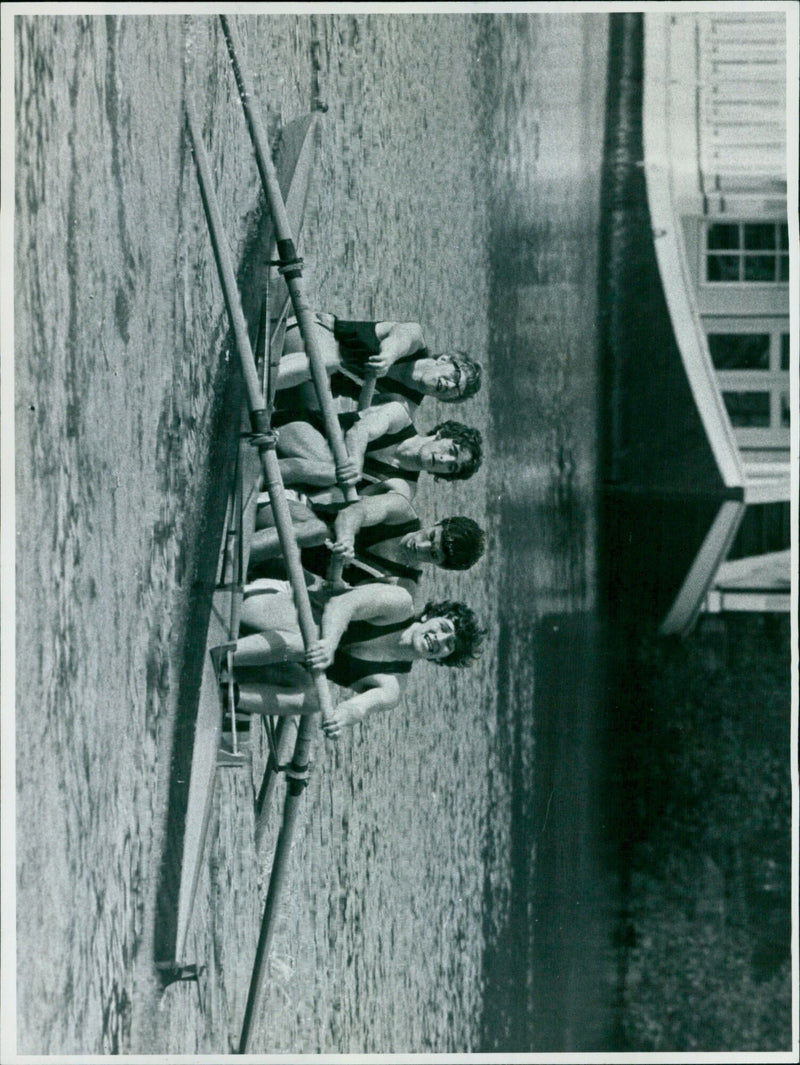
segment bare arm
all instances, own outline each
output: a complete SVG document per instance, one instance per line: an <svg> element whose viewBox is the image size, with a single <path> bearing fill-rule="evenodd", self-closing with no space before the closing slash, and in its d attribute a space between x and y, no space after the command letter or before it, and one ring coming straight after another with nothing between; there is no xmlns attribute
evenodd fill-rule
<svg viewBox="0 0 800 1065"><path fill-rule="evenodd" d="M347 507L337 513L334 525L336 539L332 547L333 553L345 559L353 558L355 536L365 523L366 509L363 498Z"/></svg>
<svg viewBox="0 0 800 1065"><path fill-rule="evenodd" d="M353 425L345 435L345 442L349 456L359 470L363 469L363 464L368 444L384 435L398 431L408 424L409 416L403 405L397 402L391 402L369 408Z"/></svg>
<svg viewBox="0 0 800 1065"><path fill-rule="evenodd" d="M409 618L413 615L413 603L408 593L401 589L380 583L369 583L354 589L346 595L339 596L329 601L324 610L321 624L323 635L330 638L335 636L337 645L350 622L362 620L383 624L389 624Z"/></svg>
<svg viewBox="0 0 800 1065"><path fill-rule="evenodd" d="M401 679L392 674L377 674L364 683L363 690L337 704L331 716L322 722L322 730L328 738L337 740L345 729L360 722L373 713L387 711L398 705L402 694Z"/></svg>
<svg viewBox="0 0 800 1065"><path fill-rule="evenodd" d="M338 472L332 460L313 458L285 457L278 460L284 486L301 485L320 488L326 488L338 485L356 485L360 476L360 468L349 459L343 463Z"/></svg>
<svg viewBox="0 0 800 1065"><path fill-rule="evenodd" d="M397 322L385 321L376 324L376 335L380 342L380 350L378 354L370 357L368 361L368 368L379 377L385 375L394 363L399 359L421 350L425 345L420 324L412 322Z"/></svg>
<svg viewBox="0 0 800 1065"><path fill-rule="evenodd" d="M336 484L335 467L332 458L328 461L316 458L283 457L278 460L284 485L288 486L302 484L320 487L329 487Z"/></svg>
<svg viewBox="0 0 800 1065"><path fill-rule="evenodd" d="M415 515L406 498L394 491L381 495L364 498L340 511L335 520L336 541L333 546L334 552L346 558L353 558L355 536L362 527L370 527L381 523L396 524Z"/></svg>
<svg viewBox="0 0 800 1065"><path fill-rule="evenodd" d="M323 435L312 426L299 419L282 427L278 435L277 452L284 484L306 484L321 487L333 486L336 482L336 472L332 453Z"/></svg>
<svg viewBox="0 0 800 1065"><path fill-rule="evenodd" d="M361 491L361 497L378 497L392 493L404 499L409 503L413 500L416 494L416 483L401 477L392 477L365 486Z"/></svg>

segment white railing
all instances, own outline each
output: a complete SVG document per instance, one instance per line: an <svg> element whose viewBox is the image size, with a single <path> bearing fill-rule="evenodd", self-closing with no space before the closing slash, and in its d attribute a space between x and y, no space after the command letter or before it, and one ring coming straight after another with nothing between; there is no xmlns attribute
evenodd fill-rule
<svg viewBox="0 0 800 1065"><path fill-rule="evenodd" d="M709 196L724 194L773 194L786 192L786 40L785 17L779 13L756 13L752 12L735 14L696 14L695 23L699 168L702 191Z"/></svg>

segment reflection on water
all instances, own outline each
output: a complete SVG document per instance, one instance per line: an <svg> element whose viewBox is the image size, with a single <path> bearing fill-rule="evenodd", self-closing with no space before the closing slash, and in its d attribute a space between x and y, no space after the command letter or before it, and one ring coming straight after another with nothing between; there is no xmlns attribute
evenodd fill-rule
<svg viewBox="0 0 800 1065"><path fill-rule="evenodd" d="M504 846L509 859L506 877L486 875L484 928L486 939L481 1049L489 1052L599 1050L607 1047L614 976L609 944L614 895L603 838L603 763L602 640L596 613L595 562L598 393L596 308L600 165L603 137L606 22L600 15L581 18L500 19L485 26L486 65L506 91L498 105L493 162L498 192L491 218L490 344L492 355L492 415L500 461L492 503L497 511L503 549L498 652L498 766L492 788L507 801L494 807L486 851L489 869Z"/></svg>
<svg viewBox="0 0 800 1065"><path fill-rule="evenodd" d="M506 625L503 677L508 695L501 708L508 721L512 789L510 847L512 868L506 923L492 939L485 970L489 992L484 1015L484 1046L495 1051L524 1047L532 1051L603 1049L607 1042L614 984L610 938L613 904L608 847L603 843L605 799L602 766L606 739L602 709L601 635L596 618L586 611L547 615L528 626Z"/></svg>

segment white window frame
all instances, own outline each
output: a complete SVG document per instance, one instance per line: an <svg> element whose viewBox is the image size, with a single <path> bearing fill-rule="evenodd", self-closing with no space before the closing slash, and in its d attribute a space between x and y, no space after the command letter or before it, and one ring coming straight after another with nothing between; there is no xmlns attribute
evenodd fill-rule
<svg viewBox="0 0 800 1065"><path fill-rule="evenodd" d="M789 333L789 318L784 316L745 317L725 316L705 317L703 324L707 340L712 335L727 335L768 334L770 338L770 364L768 370L714 370L721 394L728 392L767 392L770 396L770 427L732 427L739 446L743 448L767 448L788 449L790 430L781 424L781 394L790 392L790 371L781 369L781 335Z"/></svg>
<svg viewBox="0 0 800 1065"><path fill-rule="evenodd" d="M707 219L701 228L702 234L700 253L701 258L699 276L702 280L702 284L712 289L723 289L733 287L744 287L750 290L756 288L766 288L772 290L776 288L788 288L788 280L749 280L744 277L744 258L772 257L776 258L776 272L779 272L779 259L784 256L789 263L789 249L780 247L780 226L788 226L786 219L753 218L739 218L716 216ZM776 249L748 250L744 246L744 228L748 225L774 225L776 232ZM740 277L735 280L711 280L708 276L708 261L710 256L721 256L738 257L740 266ZM740 232L739 249L708 249L708 237L710 228L717 225L737 225Z"/></svg>

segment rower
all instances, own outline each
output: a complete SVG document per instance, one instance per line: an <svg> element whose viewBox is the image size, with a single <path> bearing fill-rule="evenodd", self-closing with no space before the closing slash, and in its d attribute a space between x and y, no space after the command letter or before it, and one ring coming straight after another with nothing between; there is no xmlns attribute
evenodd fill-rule
<svg viewBox="0 0 800 1065"><path fill-rule="evenodd" d="M369 375L375 377L377 398L388 396L404 402L413 416L425 396L432 396L443 402L458 402L476 394L481 385L482 367L464 351L454 350L436 354L428 350L419 323L387 321L346 321L325 312L317 315L319 343L331 381L332 395L358 399L364 379ZM289 324L278 379L278 389L284 393L283 405L313 408L317 404L310 389L304 388L290 401L286 395L287 390L303 385L311 379L308 361L299 331Z"/></svg>
<svg viewBox="0 0 800 1065"><path fill-rule="evenodd" d="M327 577L332 556L340 559L345 567L343 578L348 585L361 584L376 578L393 580L415 594L424 566L429 564L448 570L467 570L484 555L485 533L473 519L462 516L448 517L425 528L412 504L400 493L388 492L383 494L363 497L358 502L344 507L291 503L297 541L304 545L303 563L306 570ZM266 502L259 509L250 555L251 565L280 557L280 546L270 507ZM332 541L330 550L321 545Z"/></svg>
<svg viewBox="0 0 800 1065"><path fill-rule="evenodd" d="M409 593L401 587L380 583L366 584L327 599L320 613L320 639L304 653L289 583L264 578L251 583L246 590L242 613L242 631L233 658L233 678L222 676L225 684L235 680L235 698L239 712L284 716L317 712L319 708L308 670L326 669L329 679L354 693L340 702L321 724L327 737L338 740L344 730L376 712L388 710L399 704L414 662L425 660L449 667L468 667L478 655L485 633L471 609L458 602L429 603L418 612Z"/></svg>
<svg viewBox="0 0 800 1065"><path fill-rule="evenodd" d="M362 411L339 415L349 458L363 476L358 493L395 490L410 500L415 496L419 474L426 471L438 479L452 480L467 479L478 470L482 457L482 439L479 431L455 421L442 422L425 433L418 433L405 406L398 401L390 401ZM286 486L300 486L314 501L322 503L341 502L343 497L339 489L331 488L337 481L332 454L323 434L318 414L312 411L304 412L279 411L272 422L279 430L278 450L282 477Z"/></svg>

